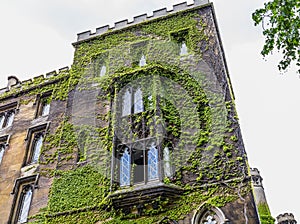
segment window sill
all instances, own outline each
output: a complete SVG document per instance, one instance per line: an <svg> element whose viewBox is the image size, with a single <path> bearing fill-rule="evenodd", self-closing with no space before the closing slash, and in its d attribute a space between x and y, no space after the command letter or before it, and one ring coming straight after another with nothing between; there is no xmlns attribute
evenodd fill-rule
<svg viewBox="0 0 300 224"><path fill-rule="evenodd" d="M37 170L39 165L38 163L33 163L35 164L30 164L25 166L21 168L21 177L25 177L33 175Z"/></svg>
<svg viewBox="0 0 300 224"><path fill-rule="evenodd" d="M116 191L111 194L110 197L112 199L113 205L115 209L127 209L125 210L131 209L135 206L140 207L145 204L153 202L156 199L160 197L162 200L166 198L177 197L183 192L183 189L175 185L168 185L158 181L152 181L145 185L140 185L134 186Z"/></svg>

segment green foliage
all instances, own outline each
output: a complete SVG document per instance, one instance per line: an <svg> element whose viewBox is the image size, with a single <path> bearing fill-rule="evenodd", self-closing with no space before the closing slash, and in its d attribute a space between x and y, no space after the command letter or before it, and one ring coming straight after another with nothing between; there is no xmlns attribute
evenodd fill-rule
<svg viewBox="0 0 300 224"><path fill-rule="evenodd" d="M286 70L293 60L295 61L297 66L300 66L300 0L272 0L266 3L265 3L263 8L257 10L252 14L252 18L255 24L255 25L262 24L263 28L263 34L265 37L265 43L263 49L260 53L264 56L271 54L274 49L282 51L283 57L281 61L279 62L278 67L280 71ZM300 69L297 70L300 72Z"/></svg>
<svg viewBox="0 0 300 224"><path fill-rule="evenodd" d="M151 77L151 82L140 83L148 95L143 96L145 100L145 108L158 108L149 110L133 116L137 122L144 120L150 126L154 111L157 124L163 124L160 114L168 123L166 130L168 138L173 140L180 137L182 141L178 148L185 150L189 145L193 146L190 154L185 151L180 152L189 160L183 163L176 156L171 163L178 164L176 176L163 179L166 184L177 184L186 190L178 199L170 201L157 199L158 209L146 209L142 218L132 214L126 215L112 209L111 202L106 198L109 194L109 181L103 177L103 170L87 166L68 171L51 171L55 176L49 197L49 202L46 212L34 217L37 223L102 223L125 224L134 223L138 224L157 223L165 217L176 220L182 219L205 202L209 206L223 207L227 203L235 200L239 197L235 186L242 181L241 164L243 160L235 145L238 137L233 135L236 125L228 120L228 127L233 131L214 138L212 125L218 126L218 131L223 132L220 127L212 122L212 109L216 110L215 117L221 116L214 106L221 103L216 99L209 101L207 94L202 88L210 85L205 74L197 73L192 76L188 69L195 70L195 62L188 57L179 56L179 43L184 41L187 45L191 54L198 60L202 61L201 54L205 49L199 47L199 42L209 39L204 30L207 26L204 22L203 17L196 13L192 12L186 14L180 13L153 21L149 21L130 27L126 30L110 32L99 36L87 42L83 42L76 46L74 61L67 80L63 82L62 89L52 98L57 101L66 99L68 92L76 87L79 92L94 88L101 89L98 99L100 103L118 105L117 99L118 91L127 84L140 78ZM118 112L109 109L96 117L101 124L97 130L91 130L95 127L77 127L69 123L68 119L64 120L53 134L48 134L46 140L48 144L42 152L46 160L43 164L54 163L56 158L62 160L73 159L72 155L76 154L79 146L79 159L82 163L86 158L86 143L92 141L101 143L101 153L95 146L95 151L88 152L100 155L103 151L108 152L112 150L112 136L118 125L116 117ZM179 102L185 96L181 93L186 92L195 106L181 113L169 99L156 97L151 103L147 96L157 96L163 79L173 80L165 85L174 102ZM142 53L146 55L147 65L141 68L136 65ZM231 115L235 114L233 102L226 102L227 112ZM107 74L103 77L99 77L99 66L104 64L107 68ZM242 196L250 191L246 183L239 191ZM200 128L187 118L195 117L200 120ZM182 178L190 174L196 181L184 182ZM226 186L220 183L233 178L238 179L230 185L230 181L226 181ZM190 136L190 129L197 129L195 136ZM174 84L180 85L184 91L179 92ZM186 108L186 101L182 101L182 107ZM92 138L89 133L98 133ZM183 117L190 122L182 122Z"/></svg>
<svg viewBox="0 0 300 224"><path fill-rule="evenodd" d="M275 220L271 215L268 205L266 203L262 203L258 205L258 211L261 223L264 224L274 224L275 222Z"/></svg>
<svg viewBox="0 0 300 224"><path fill-rule="evenodd" d="M92 207L99 206L100 204L105 198L109 192L110 182L105 178L102 175L95 167L89 166L85 166L77 169L68 171L58 172L59 177L55 179L52 185L49 200L48 208L48 212L51 213L63 212L76 209L87 207Z"/></svg>

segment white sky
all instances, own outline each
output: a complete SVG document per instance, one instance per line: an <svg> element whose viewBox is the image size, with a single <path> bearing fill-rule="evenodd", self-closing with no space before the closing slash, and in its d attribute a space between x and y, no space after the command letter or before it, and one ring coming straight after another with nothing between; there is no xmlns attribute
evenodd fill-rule
<svg viewBox="0 0 300 224"><path fill-rule="evenodd" d="M300 95L300 80L294 68L282 76L277 70L278 55L267 57L267 61L263 60L259 53L262 47L263 41L260 27L254 27L251 18L251 14L256 8L261 7L266 0L250 0L246 1L236 0L211 0L214 4L219 27L235 95L237 108L244 141L251 166L259 168L264 179L264 185L269 205L273 216L286 212L292 212L300 222L299 195L300 184L297 173L300 169L298 134L300 123L300 107L299 103ZM71 43L76 41L77 33L88 30L94 31L98 27L109 24L113 26L114 22L145 13L150 14L154 10L166 7L170 9L171 5L182 2L181 0L153 0L149 1L127 0L112 0L108 1L100 0L53 0L49 1L31 0L0 0L0 88L7 86L7 75L16 75L21 81L26 79L71 65L74 51Z"/></svg>

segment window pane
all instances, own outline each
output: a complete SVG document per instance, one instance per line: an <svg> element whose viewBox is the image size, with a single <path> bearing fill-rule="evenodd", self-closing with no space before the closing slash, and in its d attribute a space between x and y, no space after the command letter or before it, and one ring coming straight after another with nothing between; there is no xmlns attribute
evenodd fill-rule
<svg viewBox="0 0 300 224"><path fill-rule="evenodd" d="M131 94L128 88L123 96L122 111L122 116L130 115L131 113Z"/></svg>
<svg viewBox="0 0 300 224"><path fill-rule="evenodd" d="M128 148L126 148L121 158L120 165L120 186L126 186L130 185L130 162L131 164L130 156Z"/></svg>
<svg viewBox="0 0 300 224"><path fill-rule="evenodd" d="M45 116L49 114L50 110L50 104L49 103L45 103L42 108L42 111L41 116Z"/></svg>
<svg viewBox="0 0 300 224"><path fill-rule="evenodd" d="M40 133L40 135L34 139L33 146L33 152L32 156L31 163L37 163L39 158L43 142L43 137Z"/></svg>
<svg viewBox="0 0 300 224"><path fill-rule="evenodd" d="M28 220L27 219L29 212L30 205L32 197L32 190L29 186L25 193L22 193L22 195L20 199L21 201L20 211L18 221L20 223L24 223Z"/></svg>
<svg viewBox="0 0 300 224"><path fill-rule="evenodd" d="M0 165L2 160L4 154L4 150L5 148L4 144L1 144L0 147Z"/></svg>
<svg viewBox="0 0 300 224"><path fill-rule="evenodd" d="M5 114L2 113L0 116L0 128L3 128L3 126L5 118Z"/></svg>
<svg viewBox="0 0 300 224"><path fill-rule="evenodd" d="M14 119L14 115L15 115L14 111L12 111L8 113L7 117L7 121L5 126L8 127L12 125Z"/></svg>
<svg viewBox="0 0 300 224"><path fill-rule="evenodd" d="M146 65L146 59L144 55L142 55L140 60L139 63L140 68L141 67Z"/></svg>
<svg viewBox="0 0 300 224"><path fill-rule="evenodd" d="M136 113L143 112L143 101L142 92L140 88L139 88L135 91L134 96L134 113Z"/></svg>
<svg viewBox="0 0 300 224"><path fill-rule="evenodd" d="M204 221L204 222L201 223L206 224L217 224L217 222L214 218L213 216L209 215L208 215Z"/></svg>
<svg viewBox="0 0 300 224"><path fill-rule="evenodd" d="M157 148L153 144L148 152L148 180L153 180L158 178L158 152Z"/></svg>
<svg viewBox="0 0 300 224"><path fill-rule="evenodd" d="M100 77L104 76L106 73L106 67L104 64L101 68L100 75Z"/></svg>
<svg viewBox="0 0 300 224"><path fill-rule="evenodd" d="M180 54L181 56L184 55L188 54L188 49L185 43L183 42L180 49Z"/></svg>
<svg viewBox="0 0 300 224"><path fill-rule="evenodd" d="M144 182L144 171L145 165L144 154L144 150L140 150L138 149L134 151L133 152L133 171L134 183Z"/></svg>
<svg viewBox="0 0 300 224"><path fill-rule="evenodd" d="M171 172L170 157L170 151L168 147L165 147L163 152L164 164L164 173L166 177L171 177L172 173Z"/></svg>

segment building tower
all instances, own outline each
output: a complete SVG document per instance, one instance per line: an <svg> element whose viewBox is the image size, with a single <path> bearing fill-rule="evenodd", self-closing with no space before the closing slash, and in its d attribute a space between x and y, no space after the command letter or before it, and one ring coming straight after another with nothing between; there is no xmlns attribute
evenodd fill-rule
<svg viewBox="0 0 300 224"><path fill-rule="evenodd" d="M291 213L286 213L278 215L276 219L277 219L277 223L280 224L295 224L298 222L295 219L293 214Z"/></svg>
<svg viewBox="0 0 300 224"><path fill-rule="evenodd" d="M262 179L257 169L251 169L251 181L247 157L235 108L235 100L213 6L208 0L195 0L192 4L182 3L174 5L170 11L165 8L154 11L151 15L144 14L134 17L132 21L124 20L115 23L114 27L104 26L97 28L95 33L88 31L79 33L77 41L73 45L75 50L72 68L64 68L21 82L15 77L9 77L9 85L0 92L0 223L15 224L19 223L80 224L168 223L189 224L222 224L226 223L241 224L273 223L262 185Z"/></svg>
<svg viewBox="0 0 300 224"><path fill-rule="evenodd" d="M258 169L256 168L251 168L251 170L250 170L253 187L254 197L255 203L259 212L261 221L266 220L275 221L271 216L270 210L267 202L265 193L264 188L262 182L263 178L262 178Z"/></svg>

